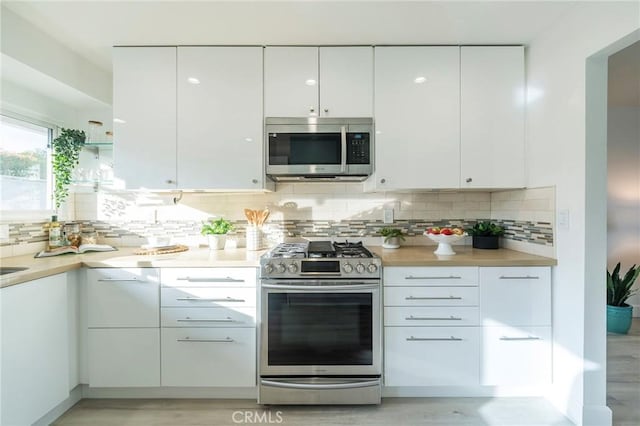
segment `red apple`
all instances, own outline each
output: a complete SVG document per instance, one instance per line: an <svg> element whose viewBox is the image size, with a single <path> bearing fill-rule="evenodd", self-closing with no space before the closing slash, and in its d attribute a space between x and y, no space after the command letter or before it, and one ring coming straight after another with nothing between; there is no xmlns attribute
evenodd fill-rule
<svg viewBox="0 0 640 426"><path fill-rule="evenodd" d="M440 234L443 235L452 235L453 233L451 229L447 228L444 228L440 230Z"/></svg>

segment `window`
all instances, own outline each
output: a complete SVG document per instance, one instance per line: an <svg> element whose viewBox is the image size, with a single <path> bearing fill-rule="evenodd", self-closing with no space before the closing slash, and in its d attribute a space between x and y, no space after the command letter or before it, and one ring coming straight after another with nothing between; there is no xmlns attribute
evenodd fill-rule
<svg viewBox="0 0 640 426"><path fill-rule="evenodd" d="M45 210L51 209L52 179L50 155L50 149L53 132L53 128L1 115L0 120L0 210L6 211Z"/></svg>

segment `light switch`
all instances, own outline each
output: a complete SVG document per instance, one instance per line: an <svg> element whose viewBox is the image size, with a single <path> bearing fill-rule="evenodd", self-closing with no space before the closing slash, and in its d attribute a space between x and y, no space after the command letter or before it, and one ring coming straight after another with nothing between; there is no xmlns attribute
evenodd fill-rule
<svg viewBox="0 0 640 426"><path fill-rule="evenodd" d="M388 224L392 224L394 221L394 210L392 209L384 209L383 222L383 223Z"/></svg>
<svg viewBox="0 0 640 426"><path fill-rule="evenodd" d="M567 209L562 209L558 211L558 216L557 223L558 229L569 230L570 226L570 211Z"/></svg>

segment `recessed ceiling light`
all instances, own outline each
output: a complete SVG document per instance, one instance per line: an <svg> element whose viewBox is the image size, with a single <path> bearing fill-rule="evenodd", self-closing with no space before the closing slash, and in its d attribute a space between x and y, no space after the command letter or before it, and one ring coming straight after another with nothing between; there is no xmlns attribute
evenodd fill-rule
<svg viewBox="0 0 640 426"><path fill-rule="evenodd" d="M426 77L422 76L419 76L414 79L414 83L418 84L422 84L422 83L426 82Z"/></svg>
<svg viewBox="0 0 640 426"><path fill-rule="evenodd" d="M312 79L307 79L305 82L306 85L310 86L314 86L316 84L316 80Z"/></svg>
<svg viewBox="0 0 640 426"><path fill-rule="evenodd" d="M192 77L188 77L187 80L188 83L193 84L195 85L200 84L200 80L198 78Z"/></svg>
<svg viewBox="0 0 640 426"><path fill-rule="evenodd" d="M127 122L126 121L122 119L118 118L114 118L113 121L115 123L123 124Z"/></svg>

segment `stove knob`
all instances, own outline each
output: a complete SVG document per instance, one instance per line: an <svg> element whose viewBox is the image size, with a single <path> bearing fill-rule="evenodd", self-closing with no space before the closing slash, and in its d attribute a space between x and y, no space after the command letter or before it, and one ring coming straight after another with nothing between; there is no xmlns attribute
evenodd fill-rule
<svg viewBox="0 0 640 426"><path fill-rule="evenodd" d="M363 273L365 270L365 265L361 263L358 263L355 268L358 273Z"/></svg>
<svg viewBox="0 0 640 426"><path fill-rule="evenodd" d="M353 272L353 266L349 263L345 263L343 266L343 270L345 273L349 273Z"/></svg>
<svg viewBox="0 0 640 426"><path fill-rule="evenodd" d="M271 274L274 270L274 268L272 264L271 263L267 263L264 268L266 273L269 274Z"/></svg>
<svg viewBox="0 0 640 426"><path fill-rule="evenodd" d="M298 266L294 263L292 263L288 265L288 269L287 267L289 273L296 273L298 270Z"/></svg>
<svg viewBox="0 0 640 426"><path fill-rule="evenodd" d="M373 273L377 272L378 268L376 264L371 263L367 266L367 270L369 273Z"/></svg>
<svg viewBox="0 0 640 426"><path fill-rule="evenodd" d="M276 266L276 272L280 274L285 273L286 269L285 265L282 263L281 263Z"/></svg>

